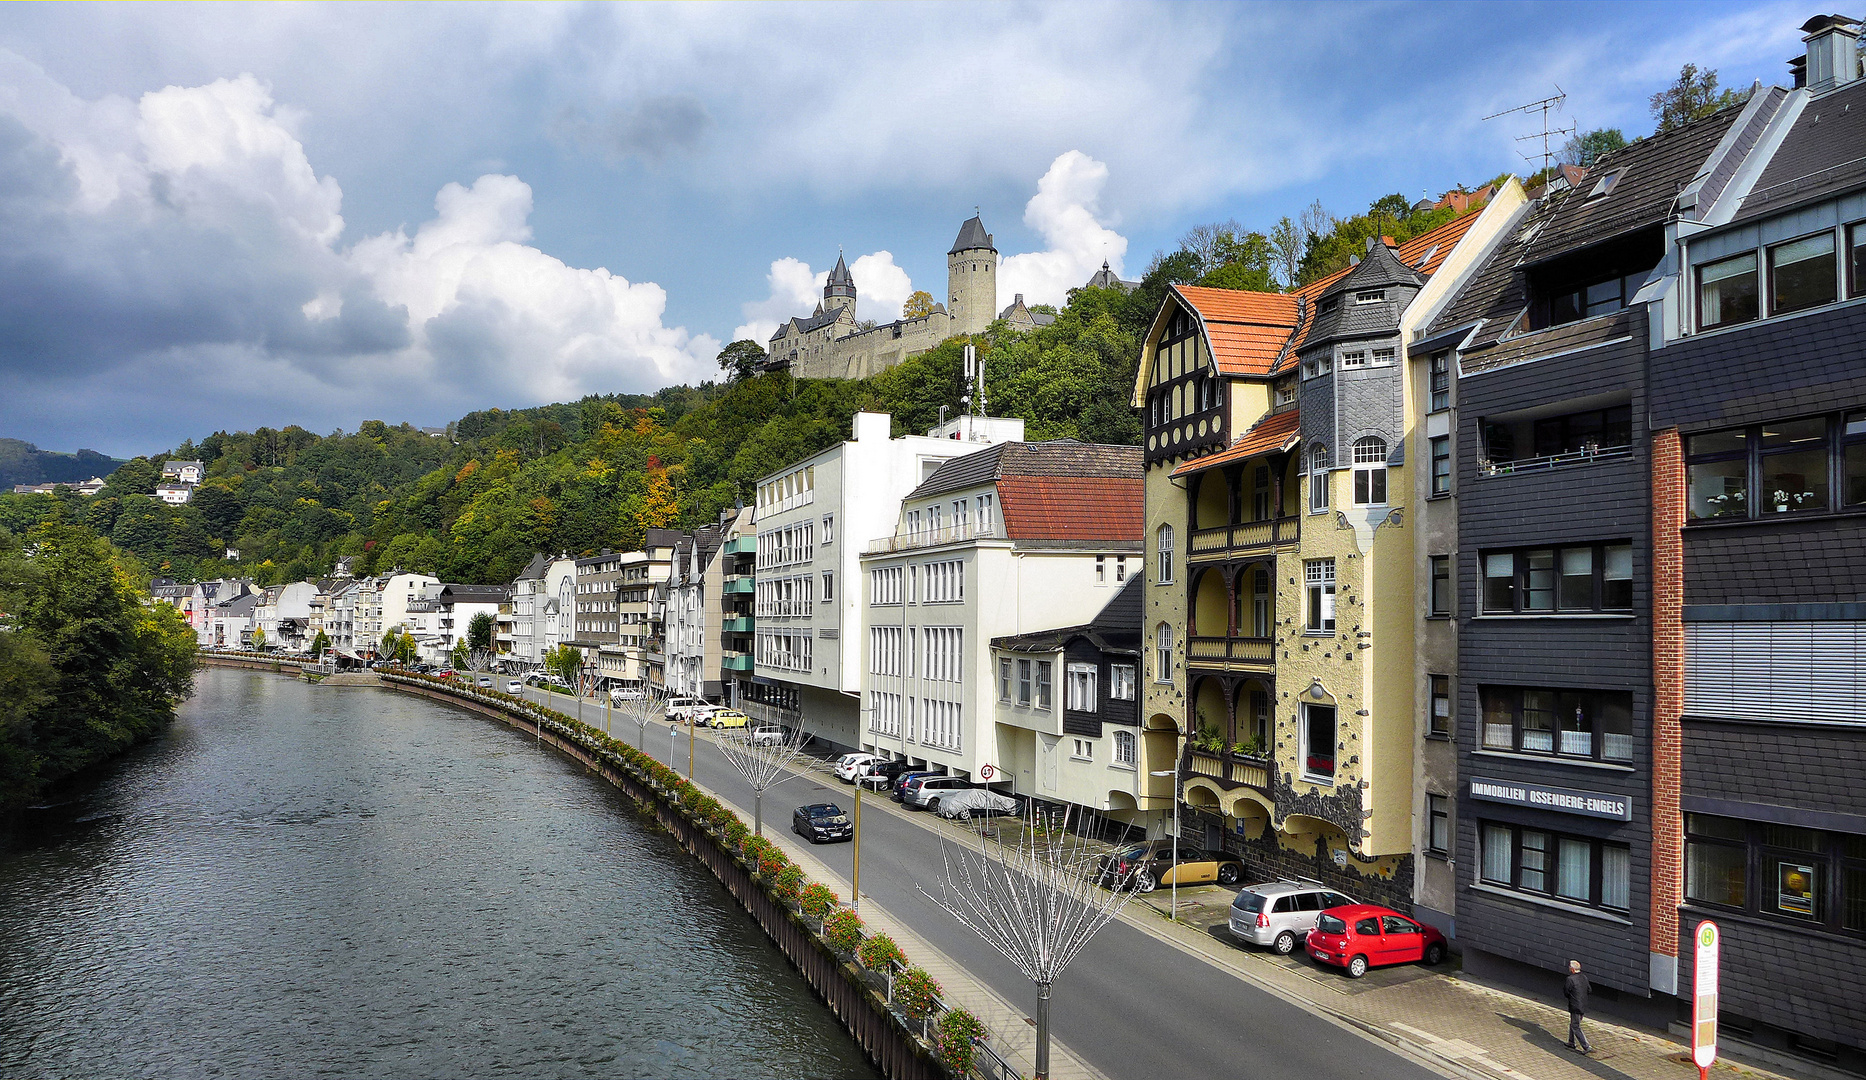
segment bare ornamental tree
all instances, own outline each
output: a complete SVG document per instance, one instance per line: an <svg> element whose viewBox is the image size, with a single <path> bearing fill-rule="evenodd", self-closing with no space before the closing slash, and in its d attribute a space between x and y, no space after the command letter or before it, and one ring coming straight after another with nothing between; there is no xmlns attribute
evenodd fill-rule
<svg viewBox="0 0 1866 1080"><path fill-rule="evenodd" d="M623 713L638 725L638 750L645 751L645 732L650 723L666 718L667 698L664 686L644 686L637 692L638 696L620 698Z"/></svg>
<svg viewBox="0 0 1866 1080"><path fill-rule="evenodd" d="M794 765L809 737L799 724L788 728L762 727L720 728L715 737L716 746L754 789L754 835L762 835L762 798L765 790L788 778L784 774Z"/></svg>
<svg viewBox="0 0 1866 1080"><path fill-rule="evenodd" d="M944 877L937 894L916 883L916 888L1011 961L1037 987L1035 1078L1045 1080L1050 1076L1050 1010L1052 987L1072 959L1134 897L1132 874L1119 871L1119 863L1100 856L1083 833L1094 831L1088 815L1076 807L1047 812L1027 802L1019 837L1009 841L988 840L982 827L977 830L977 844L949 840L942 831Z"/></svg>

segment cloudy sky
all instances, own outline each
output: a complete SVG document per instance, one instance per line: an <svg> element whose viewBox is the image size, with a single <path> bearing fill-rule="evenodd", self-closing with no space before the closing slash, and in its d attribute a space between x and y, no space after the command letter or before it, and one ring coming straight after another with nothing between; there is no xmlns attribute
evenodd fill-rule
<svg viewBox="0 0 1866 1080"><path fill-rule="evenodd" d="M1231 216L1260 229L1316 200L1345 215L1394 190L1415 197L1524 166L1515 141L1537 121L1483 116L1567 89L1567 120L1643 134L1652 127L1645 99L1688 61L1719 68L1727 85L1785 81L1808 4L932 4L805 5L7 6L0 10L0 435L121 455L156 452L215 430L287 425L352 430L365 418L439 425L475 408L520 406L711 377L718 348L808 310L839 248L850 257L865 317L891 319L915 287L942 294L946 249L977 206L1005 259L1000 301L1057 302L1105 259L1132 277L1191 225Z"/></svg>

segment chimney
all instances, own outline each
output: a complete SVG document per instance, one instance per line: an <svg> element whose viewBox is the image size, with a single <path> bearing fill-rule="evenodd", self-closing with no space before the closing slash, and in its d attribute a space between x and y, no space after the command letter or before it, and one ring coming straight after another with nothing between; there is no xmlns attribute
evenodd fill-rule
<svg viewBox="0 0 1866 1080"><path fill-rule="evenodd" d="M1798 86L1804 85L1818 94L1855 81L1859 76L1857 49L1860 21L1843 15L1817 15L1802 26L1807 52L1801 64L1790 61Z"/></svg>

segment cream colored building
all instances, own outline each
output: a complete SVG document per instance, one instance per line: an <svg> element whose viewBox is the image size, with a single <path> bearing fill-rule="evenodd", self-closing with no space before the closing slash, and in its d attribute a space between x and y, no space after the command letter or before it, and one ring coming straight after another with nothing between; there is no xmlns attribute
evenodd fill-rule
<svg viewBox="0 0 1866 1080"><path fill-rule="evenodd" d="M1355 265L1292 294L1259 294L1181 286L1169 293L1144 345L1133 404L1145 410L1148 550L1143 708L1148 730L1177 732L1188 837L1242 854L1254 874L1314 876L1360 899L1412 909L1417 869L1416 765L1422 728L1416 662L1416 552L1407 516L1413 481L1406 447L1418 410L1405 375L1408 339L1472 269L1509 220L1522 192L1513 185L1489 207L1398 246L1374 242Z"/></svg>

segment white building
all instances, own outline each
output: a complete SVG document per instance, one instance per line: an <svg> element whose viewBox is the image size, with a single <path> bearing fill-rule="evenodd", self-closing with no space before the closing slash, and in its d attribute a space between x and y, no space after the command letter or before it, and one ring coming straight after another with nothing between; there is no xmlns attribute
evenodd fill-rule
<svg viewBox="0 0 1866 1080"><path fill-rule="evenodd" d="M1092 744L1058 749L1066 735L1058 696L1063 675L1048 660L1025 675L1012 665L1012 685L1003 685L1000 657L993 654L992 639L1089 624L1140 568L1145 504L1141 449L1058 440L1040 443L1006 442L945 463L903 498L893 533L872 543L861 560L860 594L867 615L860 643L860 682L866 707L858 745L867 750L1060 801L1066 796L1052 767L1059 752L1092 756ZM1049 707L1000 716L1000 695L1008 689L1014 700L1044 701ZM1106 807L1106 788L1079 801Z"/></svg>
<svg viewBox="0 0 1866 1080"><path fill-rule="evenodd" d="M853 438L759 481L754 509L757 532L754 653L751 712L784 723L800 723L816 738L834 746L861 746L861 667L865 611L858 581L863 550L870 542L894 534L901 499L949 459L977 450L981 444L1022 438L1023 421L962 417L927 435L890 438L891 416L860 412L853 417ZM741 578L726 582L726 591L744 588Z"/></svg>
<svg viewBox="0 0 1866 1080"><path fill-rule="evenodd" d="M374 642L378 644L383 634L398 627L413 633L416 629L411 623L410 606L421 600L428 588L440 584L435 576L396 570L381 580L373 608ZM363 630L359 625L358 636L362 638Z"/></svg>

